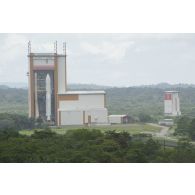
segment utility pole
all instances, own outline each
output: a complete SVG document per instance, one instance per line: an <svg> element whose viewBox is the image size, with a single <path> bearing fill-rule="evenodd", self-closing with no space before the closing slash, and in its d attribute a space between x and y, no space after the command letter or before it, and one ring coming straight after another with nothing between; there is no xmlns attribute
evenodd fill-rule
<svg viewBox="0 0 195 195"><path fill-rule="evenodd" d="M55 41L54 44L54 53L58 54L57 53L57 41Z"/></svg>
<svg viewBox="0 0 195 195"><path fill-rule="evenodd" d="M31 52L31 42L29 40L28 45L28 54L32 53Z"/></svg>

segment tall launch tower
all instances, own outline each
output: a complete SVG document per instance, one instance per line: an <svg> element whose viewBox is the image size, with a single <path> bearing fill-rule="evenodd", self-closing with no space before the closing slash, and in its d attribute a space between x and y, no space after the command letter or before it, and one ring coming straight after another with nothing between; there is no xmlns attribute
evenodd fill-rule
<svg viewBox="0 0 195 195"><path fill-rule="evenodd" d="M57 109L58 105L58 93L65 93L67 89L66 72L66 47L65 43L63 44L64 50L64 54L57 54L57 41L54 45L54 53L31 53L31 45L30 41L28 47L29 69L29 102L29 117L37 118L40 117L45 121L49 121L55 124L57 120L58 114Z"/></svg>

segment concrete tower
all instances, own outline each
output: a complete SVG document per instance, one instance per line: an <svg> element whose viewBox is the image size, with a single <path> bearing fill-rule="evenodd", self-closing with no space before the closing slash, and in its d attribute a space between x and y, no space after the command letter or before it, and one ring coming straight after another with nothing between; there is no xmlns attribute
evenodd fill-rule
<svg viewBox="0 0 195 195"><path fill-rule="evenodd" d="M165 91L164 98L164 112L165 116L180 116L181 114L180 107L179 92L177 91Z"/></svg>
<svg viewBox="0 0 195 195"><path fill-rule="evenodd" d="M29 117L37 118L40 117L45 121L49 121L55 124L57 121L58 113L57 108L58 110L58 93L65 93L67 89L66 64L66 54L64 48L64 54L57 54L57 41L54 45L54 53L32 53L31 48L30 41L28 46L29 52L28 51L29 66L29 74L28 72L29 80ZM65 43L64 46L65 48Z"/></svg>

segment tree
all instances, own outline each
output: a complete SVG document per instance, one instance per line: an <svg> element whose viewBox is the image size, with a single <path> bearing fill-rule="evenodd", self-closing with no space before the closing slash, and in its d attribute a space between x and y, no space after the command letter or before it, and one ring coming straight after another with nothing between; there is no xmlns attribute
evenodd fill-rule
<svg viewBox="0 0 195 195"><path fill-rule="evenodd" d="M33 138L44 139L53 137L57 135L54 131L53 133L50 129L48 130L35 131L33 135L32 136Z"/></svg>
<svg viewBox="0 0 195 195"><path fill-rule="evenodd" d="M160 146L158 142L153 140L151 137L145 144L144 150L144 154L148 156L146 157L150 157L150 158L155 156L158 151L160 148Z"/></svg>
<svg viewBox="0 0 195 195"><path fill-rule="evenodd" d="M16 129L14 120L12 119L1 119L0 122L0 131L8 130L12 130Z"/></svg>
<svg viewBox="0 0 195 195"><path fill-rule="evenodd" d="M179 134L188 134L189 124L190 126L191 120L190 118L186 116L183 116L181 117L177 120L177 124L176 133Z"/></svg>
<svg viewBox="0 0 195 195"><path fill-rule="evenodd" d="M106 132L106 136L109 138L114 139L122 148L126 148L128 147L131 140L132 139L129 133L125 132L107 131L109 132Z"/></svg>
<svg viewBox="0 0 195 195"><path fill-rule="evenodd" d="M189 125L188 130L189 135L192 140L195 140L195 118L193 119L192 120Z"/></svg>
<svg viewBox="0 0 195 195"><path fill-rule="evenodd" d="M139 116L140 122L144 122L142 123L148 122L152 122L152 117L149 115L148 114L140 113Z"/></svg>
<svg viewBox="0 0 195 195"><path fill-rule="evenodd" d="M40 117L39 116L36 120L36 127L38 128L42 128L43 122L42 118Z"/></svg>
<svg viewBox="0 0 195 195"><path fill-rule="evenodd" d="M194 147L190 144L188 139L180 139L178 143L178 145L175 149L174 155L173 158L174 162L182 163L186 163L195 162L195 151Z"/></svg>

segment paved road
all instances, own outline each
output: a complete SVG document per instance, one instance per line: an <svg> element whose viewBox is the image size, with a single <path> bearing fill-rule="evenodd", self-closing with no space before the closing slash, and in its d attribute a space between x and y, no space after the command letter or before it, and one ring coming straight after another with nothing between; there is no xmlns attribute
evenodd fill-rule
<svg viewBox="0 0 195 195"><path fill-rule="evenodd" d="M169 127L163 126L157 124L151 123L147 123L150 125L156 127L160 127L161 128L160 132L156 133L154 133L154 136L160 137L164 137L169 135Z"/></svg>

